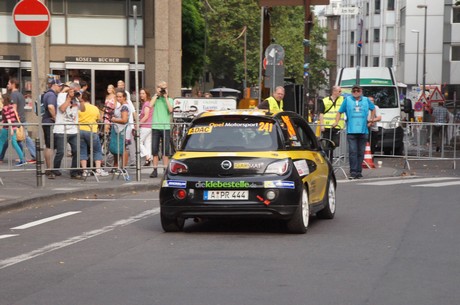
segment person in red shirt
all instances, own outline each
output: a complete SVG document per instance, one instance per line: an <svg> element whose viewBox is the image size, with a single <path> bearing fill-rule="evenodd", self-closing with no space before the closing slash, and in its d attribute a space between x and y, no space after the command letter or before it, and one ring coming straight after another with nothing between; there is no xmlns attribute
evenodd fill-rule
<svg viewBox="0 0 460 305"><path fill-rule="evenodd" d="M10 134L13 147L18 155L20 161L16 163L16 166L21 166L26 164L23 153L17 141L16 136L16 132L17 126L4 125L0 132L0 147L3 147L4 143L8 140ZM9 95L2 95L3 99L2 118L2 124L18 124L17 114L11 101Z"/></svg>

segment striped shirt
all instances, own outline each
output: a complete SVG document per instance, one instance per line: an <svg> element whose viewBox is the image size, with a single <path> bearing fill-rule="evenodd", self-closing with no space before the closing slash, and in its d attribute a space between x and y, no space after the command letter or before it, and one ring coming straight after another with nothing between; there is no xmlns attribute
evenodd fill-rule
<svg viewBox="0 0 460 305"><path fill-rule="evenodd" d="M4 105L2 112L2 119L3 123L7 124L10 120L10 123L15 124L13 123L18 123L18 121L12 104L9 105L5 106ZM8 129L9 127L8 125L4 125L3 127L4 129ZM17 130L17 126L13 126L13 130Z"/></svg>

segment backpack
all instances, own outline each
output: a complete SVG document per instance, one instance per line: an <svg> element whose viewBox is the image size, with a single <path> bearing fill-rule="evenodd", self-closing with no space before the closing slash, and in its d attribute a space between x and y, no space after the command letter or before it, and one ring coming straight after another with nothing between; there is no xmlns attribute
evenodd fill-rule
<svg viewBox="0 0 460 305"><path fill-rule="evenodd" d="M46 91L39 95L38 101L37 99L35 102L34 107L34 111L37 116L39 115L38 113L38 109L40 109L41 118L42 117L43 117L45 113L44 98L44 97L47 92L48 91Z"/></svg>

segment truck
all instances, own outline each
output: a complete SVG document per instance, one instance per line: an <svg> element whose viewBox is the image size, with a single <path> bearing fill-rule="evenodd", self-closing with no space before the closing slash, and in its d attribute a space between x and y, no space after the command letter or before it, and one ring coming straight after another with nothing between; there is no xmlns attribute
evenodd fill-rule
<svg viewBox="0 0 460 305"><path fill-rule="evenodd" d="M399 94L396 80L392 69L388 67L363 67L359 69L359 79L357 80L357 68L343 68L339 69L336 84L342 88L342 94L351 94L351 89L355 84L359 84L363 89L363 96L373 96L376 104L380 109L382 120L376 124L379 130L376 137L377 141L372 144L376 152L382 151L386 154L391 155L402 155L404 152L404 131L400 123L401 113L401 107L399 101Z"/></svg>

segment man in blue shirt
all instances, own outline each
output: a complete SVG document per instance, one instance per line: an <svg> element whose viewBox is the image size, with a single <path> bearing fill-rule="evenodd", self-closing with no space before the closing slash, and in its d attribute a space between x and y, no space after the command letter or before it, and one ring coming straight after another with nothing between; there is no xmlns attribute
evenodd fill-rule
<svg viewBox="0 0 460 305"><path fill-rule="evenodd" d="M369 111L371 111L370 119L375 117L375 105L366 97L362 96L362 88L358 85L354 85L352 88L352 95L345 98L337 114L335 122L332 126L333 128L337 126L342 113L346 113L347 136L347 140L349 152L350 174L350 179L358 179L362 178L362 165L364 158L365 149L369 131L368 128L368 123L373 123L373 119L368 122Z"/></svg>

